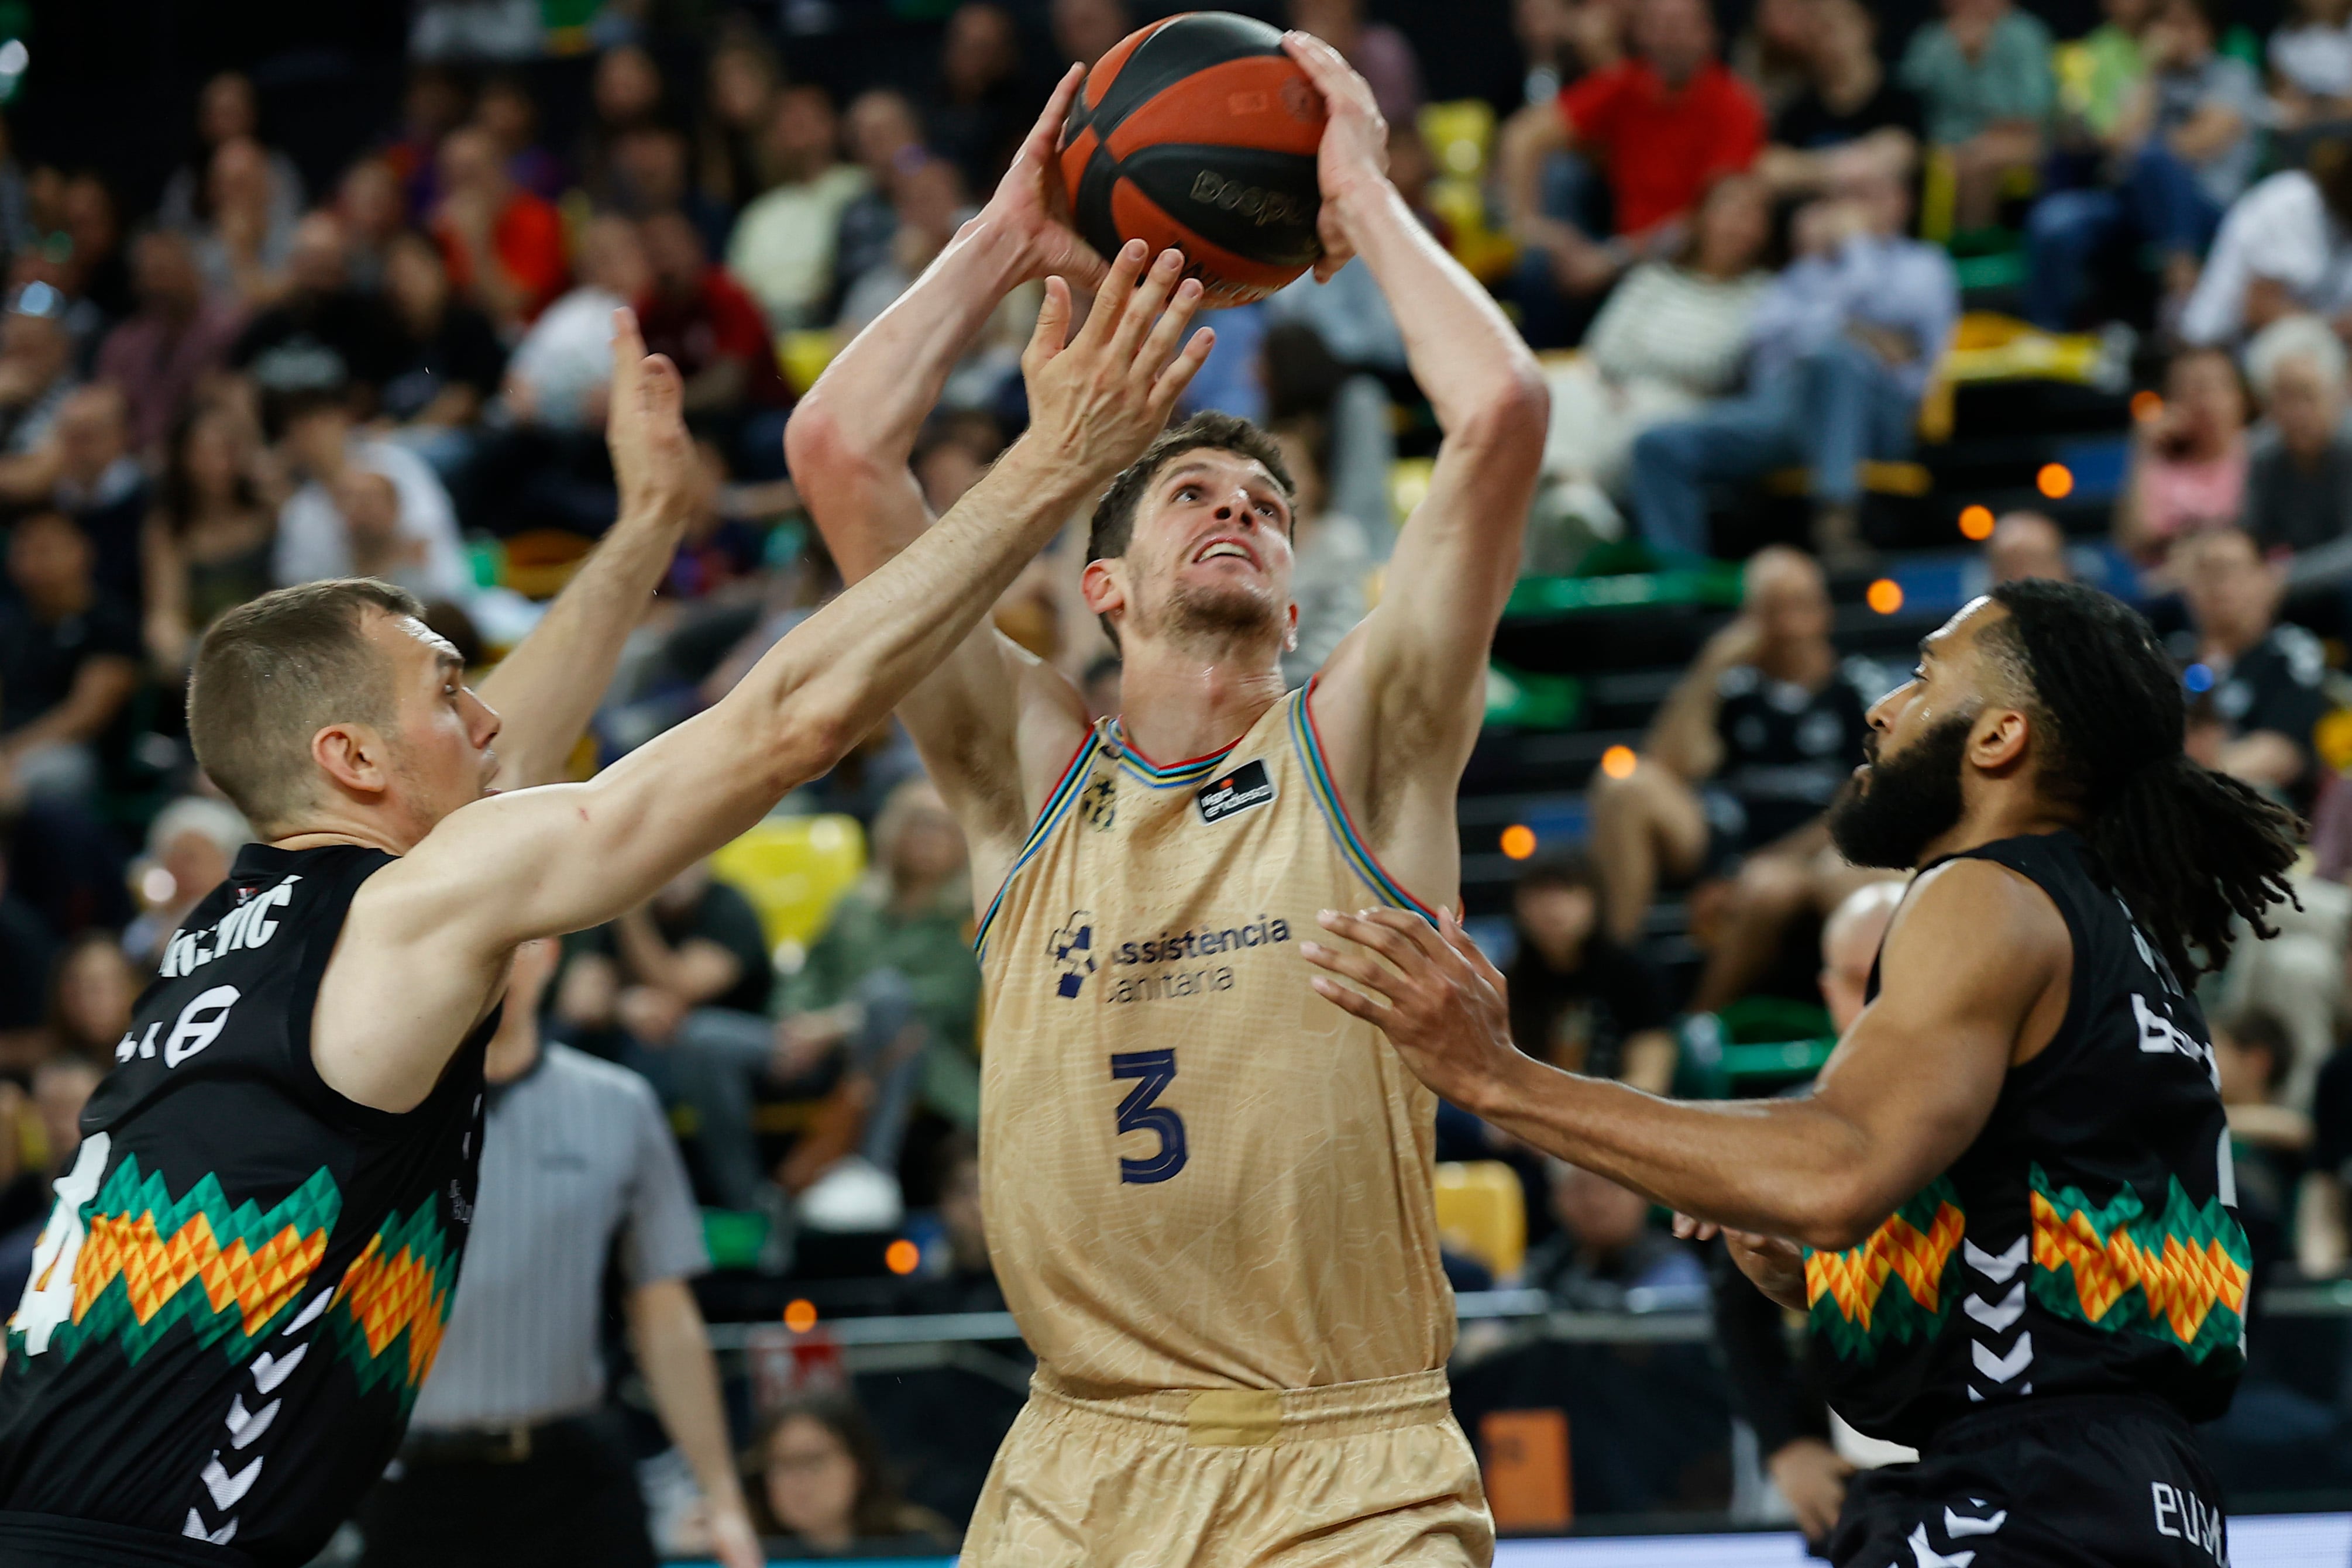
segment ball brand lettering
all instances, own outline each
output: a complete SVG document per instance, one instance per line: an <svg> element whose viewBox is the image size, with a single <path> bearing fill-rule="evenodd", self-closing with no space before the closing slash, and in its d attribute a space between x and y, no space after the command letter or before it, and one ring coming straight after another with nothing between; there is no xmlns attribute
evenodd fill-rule
<svg viewBox="0 0 2352 1568"><path fill-rule="evenodd" d="M293 875L226 914L215 926L199 931L175 932L168 944L158 973L163 979L181 977L228 952L243 949L257 949L268 943L278 931L279 923L268 911L289 906L294 886L302 878Z"/></svg>
<svg viewBox="0 0 2352 1568"><path fill-rule="evenodd" d="M1204 169L1198 172L1189 194L1194 201L1247 217L1259 226L1276 224L1297 225L1310 221L1313 216L1301 202L1288 195L1223 177L1213 170Z"/></svg>

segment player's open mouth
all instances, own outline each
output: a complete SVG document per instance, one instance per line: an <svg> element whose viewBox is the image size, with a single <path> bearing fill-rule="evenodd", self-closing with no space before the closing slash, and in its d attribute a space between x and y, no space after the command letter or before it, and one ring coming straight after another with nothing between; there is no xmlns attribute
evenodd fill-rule
<svg viewBox="0 0 2352 1568"><path fill-rule="evenodd" d="M1204 542L1192 558L1195 564L1216 559L1232 558L1243 560L1254 568L1262 568L1262 563L1255 553L1243 541L1232 536L1216 536Z"/></svg>

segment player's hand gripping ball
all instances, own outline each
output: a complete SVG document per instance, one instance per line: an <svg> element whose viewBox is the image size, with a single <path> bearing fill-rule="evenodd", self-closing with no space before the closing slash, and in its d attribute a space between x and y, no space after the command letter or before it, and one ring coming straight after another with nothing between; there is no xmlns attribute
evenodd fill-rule
<svg viewBox="0 0 2352 1568"><path fill-rule="evenodd" d="M1181 14L1138 30L1111 49L1092 68L1065 124L1059 158L1078 232L1106 258L1129 239L1142 238L1155 254L1169 247L1181 250L1211 308L1262 300L1306 271L1320 258L1317 153L1327 118L1321 99L1271 26L1227 12Z"/></svg>

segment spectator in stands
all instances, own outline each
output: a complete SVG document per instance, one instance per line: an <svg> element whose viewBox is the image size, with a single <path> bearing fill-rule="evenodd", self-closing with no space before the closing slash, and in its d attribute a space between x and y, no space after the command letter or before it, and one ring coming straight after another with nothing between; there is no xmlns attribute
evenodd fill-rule
<svg viewBox="0 0 2352 1568"><path fill-rule="evenodd" d="M100 788L101 773L96 743L126 706L137 685L140 648L136 615L132 608L105 594L95 580L91 545L78 527L59 511L43 509L18 519L9 531L6 567L15 602L0 604L0 810L31 798L84 802Z"/></svg>
<svg viewBox="0 0 2352 1568"><path fill-rule="evenodd" d="M42 1061L31 1070L30 1118L9 1117L12 1142L21 1146L29 1142L47 1154L20 1189L37 1198L39 1209L0 1241L0 1289L13 1289L21 1296L38 1235L53 1202L54 1183L71 1168L80 1145L80 1115L107 1070L105 1066L78 1056L59 1056ZM21 1120L31 1120L35 1140L25 1139Z"/></svg>
<svg viewBox="0 0 2352 1568"><path fill-rule="evenodd" d="M144 910L123 931L122 946L133 963L145 969L158 963L172 935L194 906L229 876L237 851L254 837L242 816L225 801L200 795L182 796L163 808L149 826L143 859L136 882Z"/></svg>
<svg viewBox="0 0 2352 1568"><path fill-rule="evenodd" d="M2231 346L2288 314L2307 310L2339 324L2352 306L2352 141L2329 136L2313 142L2305 167L2275 174L2249 189L2226 216L2179 323L2181 337L2190 344Z"/></svg>
<svg viewBox="0 0 2352 1568"><path fill-rule="evenodd" d="M195 233L194 256L208 291L250 310L274 301L285 285L284 270L292 249L296 221L274 206L274 187L266 153L250 138L236 138L224 143L213 153L206 183L207 216Z"/></svg>
<svg viewBox="0 0 2352 1568"><path fill-rule="evenodd" d="M1808 464L1816 546L1835 560L1849 561L1861 552L1858 516L1863 461L1907 454L1921 395L1958 317L1958 288L1951 264L1941 248L1902 237L1911 204L1906 184L1882 170L1860 169L1832 195L1803 208L1793 224L1799 258L1765 293L1750 320L1748 393L1685 420L1653 426L1633 443L1632 489L1643 532L1654 549L1701 555L1708 550L1706 486L1753 479L1777 468Z"/></svg>
<svg viewBox="0 0 2352 1568"><path fill-rule="evenodd" d="M1293 573L1291 593L1297 610L1294 645L1281 658L1285 680L1300 686L1326 663L1339 643L1370 611L1370 582L1380 563L1372 528L1352 515L1333 510L1328 479L1332 442L1328 416L1306 415L1276 421L1269 428L1282 450L1294 487L1292 500Z"/></svg>
<svg viewBox="0 0 2352 1568"><path fill-rule="evenodd" d="M1818 22L1816 0L1760 0L1749 13L1748 24L1735 40L1728 55L1728 64L1758 94L1769 115L1776 117L1805 89Z"/></svg>
<svg viewBox="0 0 2352 1568"><path fill-rule="evenodd" d="M2291 1031L2275 1014L2255 1008L2219 1021L2213 1030L2213 1065L2229 1126L2240 1196L2239 1209L2254 1238L2257 1255L2280 1253L2294 1200L2296 1172L2314 1138L2314 1118L2308 1110L2283 1102L2283 1090L2294 1053Z"/></svg>
<svg viewBox="0 0 2352 1568"><path fill-rule="evenodd" d="M709 1268L688 1175L653 1092L636 1076L541 1037L539 1004L558 963L558 942L524 942L514 957L506 1007L483 1064L490 1089L467 1268L398 1460L360 1510L367 1568L487 1568L532 1559L635 1568L656 1562L627 1448L602 1415L606 1379L602 1335L608 1263L617 1256L628 1335L656 1410L701 1488L714 1551L726 1568L757 1568L764 1563L731 1458L719 1378L689 1279Z"/></svg>
<svg viewBox="0 0 2352 1568"><path fill-rule="evenodd" d="M941 1140L937 1155L940 1173L937 1205L944 1258L925 1257L925 1269L904 1298L905 1310L913 1312L1002 1311L1005 1301L993 1273L986 1242L976 1137L961 1130Z"/></svg>
<svg viewBox="0 0 2352 1568"><path fill-rule="evenodd" d="M380 394L380 408L384 417L411 429L405 439L446 474L456 449L433 437L442 432L462 442L500 385L507 356L490 320L474 305L453 296L440 249L420 235L407 231L390 243L385 258L384 295L397 321L398 346Z"/></svg>
<svg viewBox="0 0 2352 1568"><path fill-rule="evenodd" d="M1049 23L1055 47L1065 60L1091 68L1134 27L1125 0L1052 0Z"/></svg>
<svg viewBox="0 0 2352 1568"><path fill-rule="evenodd" d="M1365 19L1363 0L1287 0L1291 26L1331 43L1368 82L1384 118L1391 124L1411 124L1427 99L1422 71L1412 45L1402 32L1388 24Z"/></svg>
<svg viewBox="0 0 2352 1568"><path fill-rule="evenodd" d="M266 386L350 383L358 389L364 407L373 410L379 389L396 363L400 347L400 323L382 294L351 287L341 221L329 209L306 215L295 227L282 291L274 303L252 315L231 351L230 362Z"/></svg>
<svg viewBox="0 0 2352 1568"><path fill-rule="evenodd" d="M2352 427L2347 424L2347 354L2340 339L2316 317L2294 314L2272 324L2248 344L2246 368L2265 416L2250 436L2242 524L2265 552L2299 557L2289 568L2290 584L2336 579L2352 547L2309 554L2352 537Z"/></svg>
<svg viewBox="0 0 2352 1568"><path fill-rule="evenodd" d="M530 322L562 292L568 274L562 217L551 204L513 184L496 142L487 132L470 125L450 133L441 144L437 163L443 193L433 216L432 232L442 248L452 285L507 331Z"/></svg>
<svg viewBox="0 0 2352 1568"><path fill-rule="evenodd" d="M667 883L654 899L614 921L567 940L567 958L553 1010L572 1041L602 1055L624 1058L661 1083L669 1071L654 1053L665 1051L676 1041L680 1023L696 1008L713 1007L741 1015L763 1015L774 980L758 914L740 889L711 876L707 863L698 863Z"/></svg>
<svg viewBox="0 0 2352 1568"><path fill-rule="evenodd" d="M140 538L148 502L147 475L130 453L127 406L121 392L110 384L80 386L64 402L45 454L52 482L44 500L72 519L91 543L97 585L123 604L136 606L144 602Z"/></svg>
<svg viewBox="0 0 2352 1568"><path fill-rule="evenodd" d="M667 123L666 87L657 62L644 47L625 41L605 48L598 55L591 86L590 117L572 162L581 186L599 206L612 205L616 190L614 158L622 140L634 131Z"/></svg>
<svg viewBox="0 0 2352 1568"><path fill-rule="evenodd" d="M774 1539L788 1554L831 1557L888 1548L925 1555L953 1549L954 1532L946 1521L929 1510L903 1501L868 1418L847 1394L798 1394L770 1414L747 1456L754 1512L762 1536Z"/></svg>
<svg viewBox="0 0 2352 1568"><path fill-rule="evenodd" d="M865 171L839 162L839 125L831 99L821 87L795 84L779 93L765 145L777 182L741 212L729 247L727 268L761 302L772 331L783 331L821 325L835 286L834 260L843 211L868 186Z"/></svg>
<svg viewBox="0 0 2352 1568"><path fill-rule="evenodd" d="M404 447L355 429L347 395L337 391L289 396L284 414L280 460L301 483L280 507L273 548L272 574L278 586L352 574L363 548L390 546L406 562L412 583L428 599L461 600L468 595L472 579L447 492L424 460ZM354 541L341 507L352 495L343 479L355 468L388 478L397 491L396 543L375 540Z"/></svg>
<svg viewBox="0 0 2352 1568"><path fill-rule="evenodd" d="M2161 259L2164 321L2177 320L2197 281L2200 262L2227 207L2243 191L2253 170L2262 101L2260 79L2246 62L2217 53L2221 0L2160 0L2142 38L2149 70L2104 142L2118 167L2118 184L2051 193L2036 204L2028 224L2031 319L2052 331L2073 327L2089 287L2095 257L2126 237L2155 248Z"/></svg>
<svg viewBox="0 0 2352 1568"><path fill-rule="evenodd" d="M505 160L508 175L519 187L550 202L561 197L568 184L567 173L561 159L538 142L539 110L525 80L511 73L502 72L491 75L479 89L475 100L474 123L488 133Z"/></svg>
<svg viewBox="0 0 2352 1568"><path fill-rule="evenodd" d="M409 213L421 216L431 212L438 199L441 185L436 155L443 140L465 122L471 108L467 83L448 66L426 62L411 65L402 100L401 119L382 150L382 157L400 183Z"/></svg>
<svg viewBox="0 0 2352 1568"><path fill-rule="evenodd" d="M737 212L769 186L762 145L772 121L782 78L782 66L772 47L757 28L730 16L709 57L696 150L696 180L705 199L730 212Z"/></svg>
<svg viewBox="0 0 2352 1568"><path fill-rule="evenodd" d="M928 782L915 779L896 788L874 826L875 872L836 906L801 969L778 990L775 1024L731 1011L698 1010L678 1029L672 1069L679 1093L696 1108L705 1168L722 1204L772 1212L778 1205L751 1136L751 1106L759 1086L828 1106L793 1151L778 1178L788 1191L801 1192L853 1152L881 1173L895 1173L908 1119L919 1105L956 1128L976 1129L979 1092L975 1037L980 975L966 936L970 908L962 835Z"/></svg>
<svg viewBox="0 0 2352 1568"><path fill-rule="evenodd" d="M2021 510L2001 515L1985 544L1984 558L1990 585L2025 579L2074 580L2074 574L2067 554L2065 535L2057 523L2043 513Z"/></svg>
<svg viewBox="0 0 2352 1568"><path fill-rule="evenodd" d="M2304 628L2277 620L2282 584L2279 572L2264 561L2251 535L2229 526L2190 534L2175 545L2168 568L2185 600L2193 634L2184 678L2191 700L2187 745L2192 758L2307 809L2321 773L2314 748L2314 729L2331 706L2323 689L2326 657L2317 639Z"/></svg>
<svg viewBox="0 0 2352 1568"><path fill-rule="evenodd" d="M1923 108L1912 90L1889 79L1876 49L1876 19L1861 0L1795 0L1808 24L1803 38L1801 83L1774 113L1769 144L1756 168L1777 195L1811 195L1834 186L1855 166L1872 166L1908 181L1916 168L1925 127Z"/></svg>
<svg viewBox="0 0 2352 1568"><path fill-rule="evenodd" d="M1559 854L1534 863L1518 876L1513 890L1513 924L1517 945L1508 973L1513 1037L1529 1053L1567 1071L1619 1079L1656 1094L1668 1091L1677 1055L1660 978L1637 953L1619 945L1601 927L1602 887L1590 862L1580 854Z"/></svg>
<svg viewBox="0 0 2352 1568"><path fill-rule="evenodd" d="M207 298L184 233L155 228L141 235L133 248L136 310L107 335L96 362L96 377L120 388L130 402L131 434L135 449L158 454L205 378L222 367L243 321L234 302Z"/></svg>
<svg viewBox="0 0 2352 1568"><path fill-rule="evenodd" d="M1818 985L1834 1033L1842 1038L1869 1001L1868 984L1887 928L1909 884L1902 878L1868 882L1847 896L1823 923L1820 944L1822 962Z"/></svg>
<svg viewBox="0 0 2352 1568"><path fill-rule="evenodd" d="M145 647L157 669L175 678L186 669L196 639L216 616L271 588L275 522L254 478L255 456L243 426L230 411L215 407L199 410L181 423L170 440L156 501L142 532Z"/></svg>
<svg viewBox="0 0 2352 1568"><path fill-rule="evenodd" d="M1831 849L1820 816L1863 757L1867 707L1880 693L1868 669L1842 663L1829 637L1832 607L1819 566L1800 552L1778 545L1758 552L1746 567L1742 613L1713 636L1659 710L1633 768L1621 778L1600 772L1590 785L1592 852L1605 900L1605 931L1621 947L1638 943L1661 877L1683 882L1711 869L1733 874L1731 895L1693 1003L1694 1011L1714 1011L1739 996L1769 963L1788 923L1809 910L1826 913L1864 879Z"/></svg>
<svg viewBox="0 0 2352 1568"><path fill-rule="evenodd" d="M1919 96L1925 107L1928 143L1951 158L1956 183L1955 220L1962 229L1987 226L1996 221L2004 184L2014 174L2030 173L2041 155L2055 98L2051 31L2037 16L2006 0L1943 0L1943 18L1915 32L1897 72L1901 82Z"/></svg>
<svg viewBox="0 0 2352 1568"><path fill-rule="evenodd" d="M1547 479L1622 492L1633 441L1646 429L1734 392L1747 354L1751 319L1771 279L1762 266L1771 233L1770 197L1763 181L1733 174L1715 182L1695 215L1688 243L1675 259L1642 262L1612 294L1591 326L1581 355L1547 372L1553 400L1545 458Z"/></svg>
<svg viewBox="0 0 2352 1568"><path fill-rule="evenodd" d="M193 157L174 171L166 183L156 215L161 226L193 232L205 226L211 216L210 173L216 152L232 142L258 139L258 105L251 79L240 70L226 70L213 76L200 90L197 110L198 149ZM302 210L304 189L299 171L284 152L269 150L263 155L268 192L267 207L270 227L289 227Z"/></svg>
<svg viewBox="0 0 2352 1568"><path fill-rule="evenodd" d="M1596 294L1642 255L1672 249L1681 237L1676 224L1717 176L1747 168L1764 143L1764 113L1753 92L1715 58L1716 29L1704 0L1641 0L1633 28L1637 56L1564 88L1555 107L1520 110L1507 127L1498 150L1498 163L1512 228L1549 282L1571 295ZM1547 161L1573 148L1603 163L1613 204L1614 238L1602 242L1546 211L1538 195Z"/></svg>
<svg viewBox="0 0 2352 1568"><path fill-rule="evenodd" d="M2327 130L2343 130L2352 120L2352 0L2294 0L2291 18L2271 34L2266 51L2272 72L2273 122L2278 131L2295 138Z"/></svg>
<svg viewBox="0 0 2352 1568"><path fill-rule="evenodd" d="M2179 353L2168 365L2162 410L2135 425L2128 468L2116 512L2116 544L2146 567L2161 563L2176 539L2200 528L2235 521L2241 513L2247 484L2246 394L2231 356L2218 348L2196 348Z"/></svg>
<svg viewBox="0 0 2352 1568"><path fill-rule="evenodd" d="M647 217L639 227L652 280L649 291L637 302L640 324L649 352L667 353L685 380L684 397L688 416L733 417L787 407L791 397L777 368L774 348L758 305L725 268L711 262L699 233L683 213L673 210ZM781 453L782 425L773 425L773 446Z"/></svg>
<svg viewBox="0 0 2352 1568"><path fill-rule="evenodd" d="M347 271L352 285L362 289L374 289L383 286L387 251L394 238L409 231L404 194L389 163L380 157L369 157L353 163L343 175L332 210L342 222L346 248Z"/></svg>
<svg viewBox="0 0 2352 1568"><path fill-rule="evenodd" d="M0 322L0 459L25 458L45 446L62 405L79 382L73 367L73 346L64 321L68 300L51 283L35 281L16 290Z"/></svg>
<svg viewBox="0 0 2352 1568"><path fill-rule="evenodd" d="M694 228L707 254L723 254L733 224L733 211L709 201L691 182L689 141L683 132L668 126L643 126L625 134L615 146L613 166L615 184L612 208L640 220L672 212L682 214Z"/></svg>
<svg viewBox="0 0 2352 1568"><path fill-rule="evenodd" d="M2299 1269L2307 1279L2321 1279L2342 1275L2352 1261L2352 1225L2347 1224L2347 1191L2352 1188L2352 1049L2340 1048L2321 1067L2312 1102L2313 1136L2297 1196L2295 1249Z"/></svg>
<svg viewBox="0 0 2352 1568"><path fill-rule="evenodd" d="M56 937L47 920L9 885L6 839L0 837L0 1067L19 1068L37 1058L44 1045L37 1032L43 1018L44 984L53 959ZM5 1187L8 1152L5 1140L0 1140L0 1187ZM0 1125L7 1121L7 1093L0 1089ZM5 1193L0 1190L0 1206L5 1206Z"/></svg>
<svg viewBox="0 0 2352 1568"><path fill-rule="evenodd" d="M1661 1297L1696 1307L1706 1287L1706 1269L1695 1251L1650 1221L1651 1200L1590 1171L1548 1157L1551 1207L1560 1227L1552 1237L1529 1250L1521 1271L1524 1284L1544 1290L1569 1310L1624 1312L1641 1292L1652 1298L1643 1306L1659 1305Z"/></svg>
<svg viewBox="0 0 2352 1568"><path fill-rule="evenodd" d="M592 221L582 240L579 285L555 302L532 327L509 361L502 395L508 411L521 423L569 433L593 433L603 428L609 380L612 312L643 295L650 284L650 269L636 226L609 215Z"/></svg>
<svg viewBox="0 0 2352 1568"><path fill-rule="evenodd" d="M1608 69L1621 63L1625 56L1626 8L1621 0L1515 0L1512 10L1513 32L1527 64L1522 93L1526 105L1550 108L1563 88L1593 72Z"/></svg>
<svg viewBox="0 0 2352 1568"><path fill-rule="evenodd" d="M969 189L991 189L1003 172L1021 134L1027 129L1034 112L1026 104L1019 35L1011 13L992 0L964 0L950 14L939 59L936 87L927 107L930 145L958 166Z"/></svg>
<svg viewBox="0 0 2352 1568"><path fill-rule="evenodd" d="M57 962L50 994L49 1031L55 1050L105 1067L112 1065L119 1042L127 1036L133 1004L147 977L136 972L112 932L91 929L69 942Z"/></svg>
<svg viewBox="0 0 2352 1568"><path fill-rule="evenodd" d="M2112 135L2147 73L2140 37L2154 10L2154 0L2102 0L2103 21L2078 42L2080 67L2064 74L2058 86L2064 121L2061 133L2062 151L2073 152L2078 141L2086 140L2094 146L2104 145Z"/></svg>
<svg viewBox="0 0 2352 1568"><path fill-rule="evenodd" d="M855 332L886 310L953 237L965 210L965 192L955 164L944 159L928 158L916 166L899 173L892 184L894 229L884 260L849 281L836 326L842 332Z"/></svg>
<svg viewBox="0 0 2352 1568"><path fill-rule="evenodd" d="M877 268L890 264L898 219L895 205L901 179L934 161L922 141L921 122L908 99L891 89L873 89L860 94L850 105L845 120L850 153L870 183L845 209L840 219L835 274L846 287Z"/></svg>

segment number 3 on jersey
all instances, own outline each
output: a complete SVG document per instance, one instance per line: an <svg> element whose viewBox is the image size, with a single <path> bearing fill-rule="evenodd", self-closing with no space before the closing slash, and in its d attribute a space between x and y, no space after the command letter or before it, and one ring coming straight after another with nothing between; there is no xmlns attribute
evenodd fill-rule
<svg viewBox="0 0 2352 1568"><path fill-rule="evenodd" d="M1157 1135L1160 1146L1154 1154L1145 1159L1120 1157L1120 1180L1126 1184L1152 1184L1166 1181L1182 1170L1187 1159L1185 1129L1176 1111L1154 1102L1173 1079L1177 1071L1172 1049L1113 1054L1109 1059L1112 1079L1139 1080L1118 1105L1116 1128L1119 1133L1146 1130Z"/></svg>

